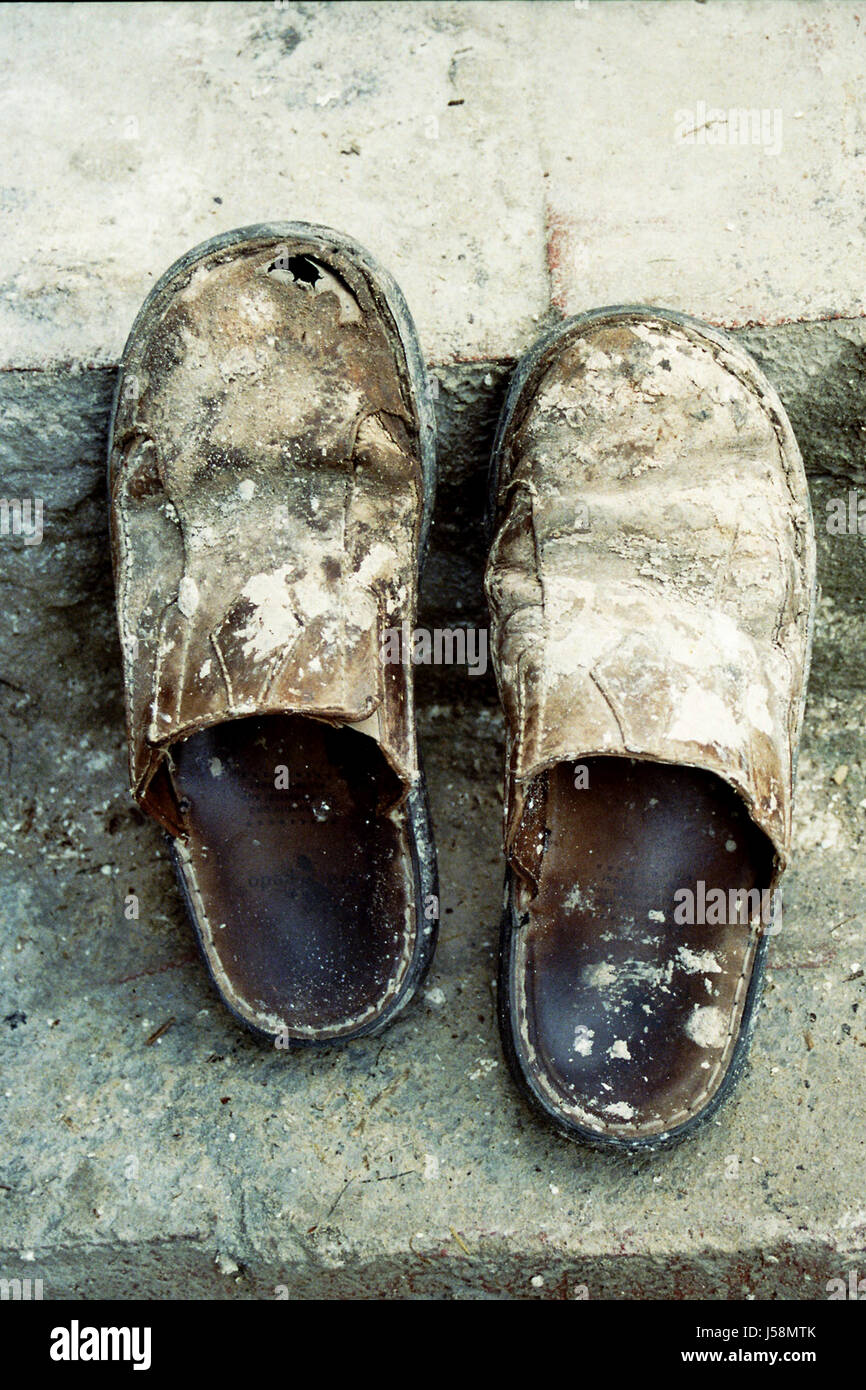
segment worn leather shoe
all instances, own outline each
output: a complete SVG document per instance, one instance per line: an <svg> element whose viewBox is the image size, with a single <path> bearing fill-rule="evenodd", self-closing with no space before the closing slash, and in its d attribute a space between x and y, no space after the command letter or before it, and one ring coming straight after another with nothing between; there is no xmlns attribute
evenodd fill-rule
<svg viewBox="0 0 866 1390"><path fill-rule="evenodd" d="M113 415L109 467L112 533L133 795L164 828L202 951L221 998L258 1035L286 1043L327 1043L378 1031L407 1003L431 961L438 916L435 857L415 732L411 665L382 661L383 633L414 621L418 578L431 518L435 474L433 409L417 335L395 282L352 239L307 224L275 224L232 231L195 248L162 276L139 313L123 355Z"/></svg>
<svg viewBox="0 0 866 1390"><path fill-rule="evenodd" d="M494 446L491 495L496 528L485 579L492 618L492 648L507 730L504 838L507 861L498 1004L504 1047L519 1085L532 1105L568 1137L607 1149L652 1149L684 1137L717 1109L742 1068L756 1015L769 938L780 926L779 882L790 851L793 780L809 660L815 575L814 543L807 485L798 449L781 403L750 357L734 341L694 320L654 308L603 309L569 321L537 345L517 367Z"/></svg>

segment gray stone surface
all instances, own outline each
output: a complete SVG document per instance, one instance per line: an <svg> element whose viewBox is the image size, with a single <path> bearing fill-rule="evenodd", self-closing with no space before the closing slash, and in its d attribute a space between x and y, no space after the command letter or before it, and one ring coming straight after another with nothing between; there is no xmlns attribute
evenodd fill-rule
<svg viewBox="0 0 866 1390"><path fill-rule="evenodd" d="M826 502L865 486L866 337L857 197L864 149L856 101L864 46L854 6L734 4L492 5L5 7L0 12L5 73L0 260L0 496L44 498L45 538L37 547L0 537L0 1277L44 1277L46 1295L198 1297L351 1296L566 1297L823 1297L826 1280L866 1266L863 1115L866 1110L866 691L865 538L827 533ZM506 1075L495 1030L493 984L502 867L498 835L501 728L491 681L458 670L421 673L422 727L442 869L442 940L425 994L384 1037L315 1055L263 1051L232 1025L204 976L158 832L133 809L126 789L118 658L107 547L103 457L114 365L134 311L153 279L174 256L211 231L273 215L318 218L354 230L397 275L418 318L438 386L442 479L423 603L426 622L484 621L480 586L486 454L512 359L556 313L613 300L653 300L734 325L782 395L804 452L818 525L821 600L801 770L795 856L750 1067L732 1103L686 1147L648 1159L584 1153L547 1133L525 1112ZM784 149L672 146L673 111L697 103L784 109ZM129 892L140 900L137 920L123 915Z"/></svg>
<svg viewBox="0 0 866 1390"><path fill-rule="evenodd" d="M423 726L442 870L442 940L426 994L385 1037L318 1056L269 1054L238 1033L215 999L199 963L158 831L142 821L126 794L118 661L106 541L102 455L112 372L4 374L3 476L22 493L45 495L47 532L40 547L6 539L0 549L0 754L5 759L0 856L0 1019L3 1144L0 1162L0 1270L44 1277L49 1293L272 1297L281 1284L297 1294L568 1296L585 1284L591 1297L706 1296L806 1297L861 1258L866 1226L862 1116L866 1094L864 871L860 858L866 803L862 637L863 538L819 533L823 588L801 776L795 865L785 883L785 930L778 939L751 1068L735 1100L703 1135L673 1154L631 1162L581 1152L544 1133L523 1110L504 1071L495 1030L492 990L501 872L498 838L501 731L490 683L460 672L422 672ZM442 486L426 615L477 619L485 450L505 373L494 363L441 371ZM863 482L854 445L859 324L818 325L785 351L788 328L749 335L792 410L811 469L815 509ZM139 919L124 917L127 893L139 896ZM832 428L838 477L826 473Z"/></svg>
<svg viewBox="0 0 866 1390"><path fill-rule="evenodd" d="M361 238L402 283L431 359L503 357L520 350L551 302L566 312L621 301L658 302L728 325L863 314L862 233L864 19L855 4L789 0L726 0L722 3L380 3L369 4L4 5L0 13L4 140L0 166L0 362L15 365L115 362L146 284L193 244L218 230L274 218L321 220ZM750 127L729 113L757 111L756 144Z"/></svg>
<svg viewBox="0 0 866 1390"><path fill-rule="evenodd" d="M862 749L863 695L840 694L811 704L803 768L796 864L785 886L785 929L777 941L751 1066L735 1099L703 1134L673 1153L636 1161L589 1154L552 1137L526 1114L505 1073L494 1026L492 985L501 870L498 849L499 724L490 709L429 706L422 717L443 876L442 941L425 994L385 1036L318 1055L265 1052L233 1026L204 979L158 834L129 812L117 717L32 721L22 747L27 781L13 780L4 845L2 1001L20 1019L3 1024L3 1156L0 1165L0 1266L8 1276L43 1276L48 1295L271 1296L283 1284L294 1294L571 1296L585 1284L590 1296L821 1297L826 1281L863 1261L863 1208L864 978L863 881L857 862L866 779ZM92 689L117 680L91 669L86 648L69 673ZM127 892L140 894L140 918L124 919ZM840 788L829 775L843 760L851 770Z"/></svg>

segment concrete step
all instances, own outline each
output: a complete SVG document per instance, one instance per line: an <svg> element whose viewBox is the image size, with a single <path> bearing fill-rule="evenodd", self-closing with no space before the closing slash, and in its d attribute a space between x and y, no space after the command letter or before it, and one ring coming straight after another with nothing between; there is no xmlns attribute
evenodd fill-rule
<svg viewBox="0 0 866 1390"><path fill-rule="evenodd" d="M2 12L4 85L0 265L0 365L115 362L147 285L193 244L225 228L276 218L315 220L344 229L370 247L401 281L431 361L501 358L521 352L547 313L621 302L661 303L728 325L861 316L866 310L862 247L866 45L857 6L793 0L664 5L591 3L259 4L8 6Z"/></svg>
<svg viewBox="0 0 866 1390"><path fill-rule="evenodd" d="M69 678L86 686L105 713L27 722L16 740L1 842L3 933L0 961L3 1056L0 1267L6 1277L43 1277L47 1297L276 1297L280 1285L296 1296L396 1296L613 1297L824 1298L826 1281L863 1264L863 1111L866 1094L862 838L866 797L863 694L811 701L803 759L795 861L785 884L785 928L776 941L750 1066L734 1098L703 1133L671 1153L636 1160L591 1154L554 1137L527 1115L506 1073L496 1034L493 987L502 869L499 847L501 728L495 710L429 705L421 718L442 876L442 940L424 994L384 1036L313 1056L264 1050L238 1030L215 997L197 957L160 835L128 806L115 672L96 668L84 648ZM139 919L123 915L129 892L139 895ZM850 770L841 786L832 775L843 762Z"/></svg>

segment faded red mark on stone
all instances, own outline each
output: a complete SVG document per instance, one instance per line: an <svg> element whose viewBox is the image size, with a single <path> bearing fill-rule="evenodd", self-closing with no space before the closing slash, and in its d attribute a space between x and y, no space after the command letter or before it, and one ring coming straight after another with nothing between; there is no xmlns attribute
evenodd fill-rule
<svg viewBox="0 0 866 1390"><path fill-rule="evenodd" d="M569 269L573 262L573 243L574 229L572 220L562 213L558 212L548 204L546 208L546 247L547 267L550 286L550 297L552 306L564 314L567 310L567 305L569 282Z"/></svg>

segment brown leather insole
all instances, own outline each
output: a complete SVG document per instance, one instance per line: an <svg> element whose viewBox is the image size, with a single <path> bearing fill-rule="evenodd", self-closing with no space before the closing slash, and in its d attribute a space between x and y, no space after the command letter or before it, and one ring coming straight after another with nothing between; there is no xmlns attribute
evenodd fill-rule
<svg viewBox="0 0 866 1390"><path fill-rule="evenodd" d="M384 1007L402 969L412 917L410 853L404 817L384 810L399 797L399 784L374 739L351 728L334 726L302 716L270 715L227 722L194 735L173 748L175 789L184 804L188 838L186 846L211 930L214 951L238 998L232 1002L243 1014L276 1016L288 1030L332 1030Z"/></svg>
<svg viewBox="0 0 866 1390"><path fill-rule="evenodd" d="M574 765L562 764L536 780L531 790L533 843L543 846L537 894L531 902L519 972L524 975L528 1040L559 1102L578 1105L602 1127L628 1122L654 1131L683 1121L704 1104L723 1076L731 1027L741 1013L755 941L747 923L676 924L677 890L723 889L730 908L729 889L767 888L772 876L772 848L733 790L712 774L693 769L618 758L587 758L589 787L576 787Z"/></svg>

